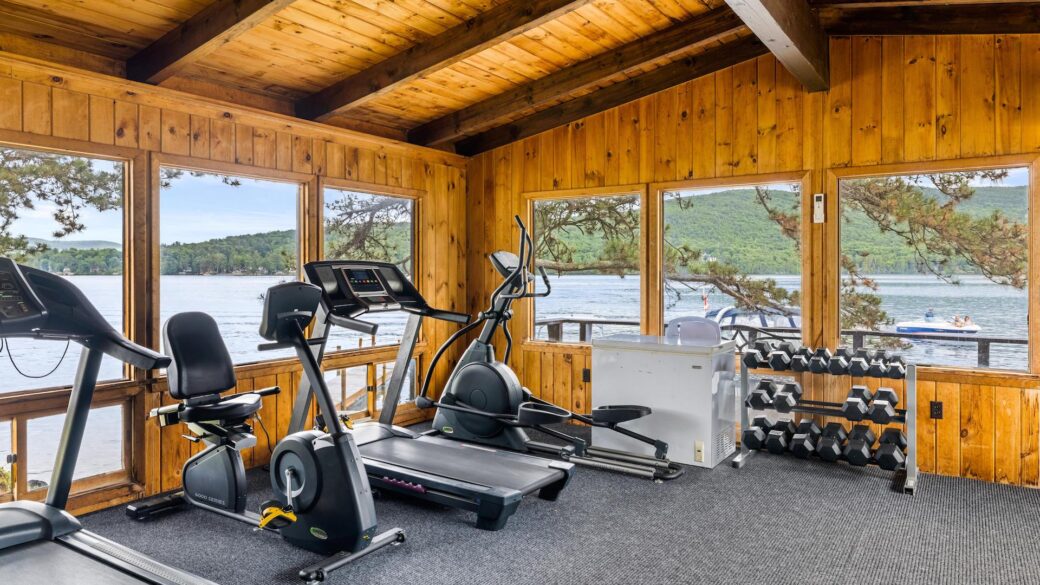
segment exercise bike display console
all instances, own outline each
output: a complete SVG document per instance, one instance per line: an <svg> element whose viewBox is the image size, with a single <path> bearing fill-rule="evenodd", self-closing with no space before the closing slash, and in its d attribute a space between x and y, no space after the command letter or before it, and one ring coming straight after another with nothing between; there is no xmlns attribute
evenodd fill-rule
<svg viewBox="0 0 1040 585"><path fill-rule="evenodd" d="M501 530L527 494L536 494L542 499L555 500L573 474L573 464L502 450L480 448L394 426L393 421L424 317L464 324L469 323L469 315L432 308L396 265L371 261L335 260L308 263L305 267L306 279L322 290L321 308L316 317L310 348L317 362L321 362L332 325L375 333L377 326L358 319L365 314L397 311L409 314L378 421L356 424L353 433L372 486L444 505L476 512L478 529ZM310 409L313 389L322 383L320 373L305 372L294 406L290 433L311 428Z"/></svg>

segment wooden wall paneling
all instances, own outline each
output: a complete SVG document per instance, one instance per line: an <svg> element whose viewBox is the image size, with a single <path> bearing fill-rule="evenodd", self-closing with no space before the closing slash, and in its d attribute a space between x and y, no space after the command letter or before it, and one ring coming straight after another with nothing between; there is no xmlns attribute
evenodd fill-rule
<svg viewBox="0 0 1040 585"><path fill-rule="evenodd" d="M716 135L715 78L713 74L692 81L688 84L690 96L690 123L687 130L690 135L690 169L689 178L705 178L715 175L716 162L715 158L716 152Z"/></svg>
<svg viewBox="0 0 1040 585"><path fill-rule="evenodd" d="M21 108L23 116L22 129L28 133L49 136L52 131L52 92L50 86L27 82L22 84L22 101Z"/></svg>
<svg viewBox="0 0 1040 585"><path fill-rule="evenodd" d="M235 158L236 142L235 124L229 119L223 118L210 120L210 148L211 158L216 161L229 162L233 162Z"/></svg>
<svg viewBox="0 0 1040 585"><path fill-rule="evenodd" d="M293 170L294 153L293 142L293 136L285 132L277 132L275 145L276 149L276 153L275 157L276 163L277 170Z"/></svg>
<svg viewBox="0 0 1040 585"><path fill-rule="evenodd" d="M130 103L117 100L114 103L114 144L117 146L131 148L138 148L139 144L139 123L138 125L139 108L137 104Z"/></svg>
<svg viewBox="0 0 1040 585"><path fill-rule="evenodd" d="M618 122L618 145L619 165L618 180L620 184L630 184L639 181L640 173L640 102L632 102L619 107L617 111ZM570 158L558 149L557 154L557 159ZM560 188L570 187L571 185L564 186Z"/></svg>
<svg viewBox="0 0 1040 585"><path fill-rule="evenodd" d="M90 96L90 141L102 144L114 144L115 136L115 103L113 99L99 96Z"/></svg>
<svg viewBox="0 0 1040 585"><path fill-rule="evenodd" d="M961 53L960 38L942 36L935 39L936 63L936 95L935 102L936 158L941 159L957 158L961 152L961 97L960 92L963 60ZM972 134L976 132L965 132L964 135Z"/></svg>
<svg viewBox="0 0 1040 585"><path fill-rule="evenodd" d="M1033 388L1022 389L1021 422L1021 447L1020 480L1023 485L1034 487L1040 486L1040 390Z"/></svg>
<svg viewBox="0 0 1040 585"><path fill-rule="evenodd" d="M930 403L936 399L936 382L926 380L918 380L917 385L916 405L917 443L917 461L919 470L924 473L934 473L936 468L936 451L937 447L936 436L936 421L930 417Z"/></svg>
<svg viewBox="0 0 1040 585"><path fill-rule="evenodd" d="M603 113L604 125L604 145L605 167L603 184L608 185L620 184L621 164L619 136L620 132L619 128L620 120L616 110ZM548 156L555 159L555 151L549 151ZM547 187L543 182L543 188L555 188L551 182ZM677 131L678 136L683 135L681 126ZM543 147L543 158L547 156ZM546 132L545 137L551 134Z"/></svg>
<svg viewBox="0 0 1040 585"><path fill-rule="evenodd" d="M733 174L734 164L733 134L734 126L733 101L733 71L731 67L714 74L715 88L715 176L729 176Z"/></svg>
<svg viewBox="0 0 1040 585"><path fill-rule="evenodd" d="M365 149L358 149L357 153L358 167L357 176L360 181L371 183L376 183L376 175L375 154L371 150Z"/></svg>
<svg viewBox="0 0 1040 585"><path fill-rule="evenodd" d="M254 156L253 127L235 123L234 128L235 137L234 142L234 150L235 154L234 159L236 163L250 166L254 165Z"/></svg>
<svg viewBox="0 0 1040 585"><path fill-rule="evenodd" d="M53 104L52 109L52 134L57 137L85 141L89 139L90 132L89 121L89 111L90 95L59 88L54 88L52 95Z"/></svg>
<svg viewBox="0 0 1040 585"><path fill-rule="evenodd" d="M881 159L881 124L882 102L886 95L882 93L882 41L880 37L856 37L851 40L853 73L851 82L852 92L852 102L851 106L852 122L851 163L857 166L878 163Z"/></svg>
<svg viewBox="0 0 1040 585"><path fill-rule="evenodd" d="M852 40L847 37L838 37L831 40L830 58L834 76L831 89L827 94L828 98L827 114L824 119L825 137L825 166L829 168L847 166L851 164L853 90L851 81L853 77Z"/></svg>
<svg viewBox="0 0 1040 585"><path fill-rule="evenodd" d="M961 102L962 124L966 130L960 134L961 148L959 154L968 157L992 155L996 153L996 97L995 40L992 35L973 35L958 38L961 42L961 61L957 67L962 73L962 87L972 88L967 93L962 90L963 96Z"/></svg>
<svg viewBox="0 0 1040 585"><path fill-rule="evenodd" d="M326 143L326 171L329 177L336 178L345 178L345 149L344 145L331 142ZM256 155L259 159L259 151Z"/></svg>
<svg viewBox="0 0 1040 585"><path fill-rule="evenodd" d="M961 402L960 410L961 426L961 464L960 475L971 478L992 481L994 476L994 435L993 430L994 420L994 387L987 385L964 384L960 385Z"/></svg>
<svg viewBox="0 0 1040 585"><path fill-rule="evenodd" d="M551 358L550 366L552 373L553 386L551 390L552 402L565 408L572 409L581 406L580 392L575 392L572 384L573 380L574 356L567 353L558 353L556 354L546 354Z"/></svg>
<svg viewBox="0 0 1040 585"><path fill-rule="evenodd" d="M22 82L18 80L0 76L0 103L4 103L4 107L0 109L0 129L18 131L22 131L22 111L23 107L22 92Z"/></svg>
<svg viewBox="0 0 1040 585"><path fill-rule="evenodd" d="M732 109L734 118L732 147L733 151L733 174L738 175L755 174L758 170L758 165L757 80L757 66L753 60L733 66L733 104Z"/></svg>
<svg viewBox="0 0 1040 585"><path fill-rule="evenodd" d="M373 175L372 180L375 184L384 185L387 183L387 178L386 153L381 151L374 152L373 161Z"/></svg>
<svg viewBox="0 0 1040 585"><path fill-rule="evenodd" d="M996 154L1007 154L1022 151L1022 76L1022 40L1020 35L998 35L995 39L995 115L996 119L995 150Z"/></svg>
<svg viewBox="0 0 1040 585"><path fill-rule="evenodd" d="M651 182L655 180L655 137L654 122L656 118L656 100L651 96L640 99L637 103L639 110L638 114L639 126L638 142L639 146L639 182Z"/></svg>
<svg viewBox="0 0 1040 585"><path fill-rule="evenodd" d="M778 140L778 111L777 60L771 55L761 56L756 60L757 72L757 157L757 173L771 173L776 171L778 166L777 144Z"/></svg>
<svg viewBox="0 0 1040 585"><path fill-rule="evenodd" d="M209 159L211 151L210 119L202 116L192 115L190 118L191 131L190 156L198 158Z"/></svg>
<svg viewBox="0 0 1040 585"><path fill-rule="evenodd" d="M909 36L904 38L904 128L904 161L930 160L935 158L936 140L935 122L936 64L936 37Z"/></svg>
<svg viewBox="0 0 1040 585"><path fill-rule="evenodd" d="M522 167L523 181L522 189L525 191L533 191L541 189L542 180L541 173L541 163L539 137L535 136L521 141L523 152L523 163Z"/></svg>
<svg viewBox="0 0 1040 585"><path fill-rule="evenodd" d="M311 139L303 136L292 136L292 168L293 172L310 173L314 170L312 162L313 155L312 151L313 143ZM370 182L374 182L374 175L361 179Z"/></svg>
<svg viewBox="0 0 1040 585"><path fill-rule="evenodd" d="M604 118L605 112L588 117L585 122L585 175L584 186L589 187L599 187L605 185L606 161L607 147L605 143L605 123Z"/></svg>
<svg viewBox="0 0 1040 585"><path fill-rule="evenodd" d="M677 95L675 90L669 90L646 98L655 101L656 116L653 120L654 160L653 179L659 181L670 181L676 179L675 156L677 140L676 134L677 126L676 118L677 108Z"/></svg>
<svg viewBox="0 0 1040 585"><path fill-rule="evenodd" d="M994 406L994 423L993 427L994 441L994 475L993 480L1000 483L1019 484L1021 480L1022 431L1021 427L1022 419L1021 409L1022 403L1022 389L997 386L993 388Z"/></svg>
<svg viewBox="0 0 1040 585"><path fill-rule="evenodd" d="M904 56L903 47L904 39L900 37L882 37L881 85L882 107L880 120L881 146L881 162L888 163L903 160L904 134Z"/></svg>
<svg viewBox="0 0 1040 585"><path fill-rule="evenodd" d="M553 152L552 161L552 188L566 189L572 186L571 158L570 154L572 150L573 128L570 123L557 128L552 131ZM619 136L621 129L619 127Z"/></svg>
<svg viewBox="0 0 1040 585"><path fill-rule="evenodd" d="M1029 152L1035 152L1040 151L1040 35L1022 36L1021 70L1022 142L1022 151Z"/></svg>
<svg viewBox="0 0 1040 585"><path fill-rule="evenodd" d="M277 137L275 132L268 129L255 128L252 139L253 145L253 157L255 165L261 167L268 169L273 169L277 168Z"/></svg>
<svg viewBox="0 0 1040 585"><path fill-rule="evenodd" d="M190 117L188 113L163 108L161 116L162 122L161 149L163 153L178 155L190 155Z"/></svg>
<svg viewBox="0 0 1040 585"><path fill-rule="evenodd" d="M151 151L157 151L161 150L162 124L161 119L161 109L146 105L141 105L139 108L139 147L144 150Z"/></svg>

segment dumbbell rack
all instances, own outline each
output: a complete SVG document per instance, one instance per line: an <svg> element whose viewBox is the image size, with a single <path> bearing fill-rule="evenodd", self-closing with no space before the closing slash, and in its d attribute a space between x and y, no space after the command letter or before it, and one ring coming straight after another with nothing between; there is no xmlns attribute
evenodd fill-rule
<svg viewBox="0 0 1040 585"><path fill-rule="evenodd" d="M905 432L907 440L906 459L904 463L905 475L902 491L911 495L915 492L918 481L916 419L916 366L908 363L904 380L904 399L905 409L892 422L905 424ZM800 404L791 409L790 413L821 415L841 417L840 405L818 401L799 401ZM750 391L750 368L742 365L740 373L740 388L739 401L741 429L747 429L751 424L747 402ZM742 468L756 451L749 450L742 440L740 448L732 463L733 468ZM778 375L791 375L781 371L777 371ZM831 375L825 373L813 375Z"/></svg>

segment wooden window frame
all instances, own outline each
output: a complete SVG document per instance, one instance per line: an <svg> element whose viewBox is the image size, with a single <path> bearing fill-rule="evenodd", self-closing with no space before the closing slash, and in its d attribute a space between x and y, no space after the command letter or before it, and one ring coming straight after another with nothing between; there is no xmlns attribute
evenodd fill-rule
<svg viewBox="0 0 1040 585"><path fill-rule="evenodd" d="M532 191L521 192L521 199L524 203L524 219L533 240L537 237L534 212L535 204L540 201L570 199L638 196L640 201L640 308L639 317L641 334L652 334L651 301L648 294L653 286L648 269L651 247L652 229L651 215L657 215L649 207L654 205L647 183L635 183L615 186ZM535 339L535 304L532 300L521 309L527 313L519 318L526 326L528 334L520 342L520 349L542 351L547 347L583 347L591 344L578 342L557 342Z"/></svg>
<svg viewBox="0 0 1040 585"><path fill-rule="evenodd" d="M796 171L650 183L653 206L653 239L649 242L652 246L652 254L649 266L653 273L650 281L656 290L650 291L654 296L649 300L651 316L654 320L651 330L653 335L663 335L665 326L663 297L664 279L664 241L664 197L666 193L679 190L702 190L716 188L751 187L785 183L800 185L801 205L801 216L799 248L801 252L801 317L803 342L809 343L813 315L812 302L813 298L812 257L808 252L813 245L810 230L812 223L812 204L811 171Z"/></svg>
<svg viewBox="0 0 1040 585"><path fill-rule="evenodd" d="M1029 169L1028 208L1028 296L1027 308L1028 328L1028 371L1017 371L937 365L929 370L954 376L961 381L966 376L1030 382L1040 381L1040 323L1036 322L1040 313L1040 283L1040 265L1040 158L1039 154L1017 154L931 161L924 161L853 167L834 167L826 170L826 214L820 266L822 273L822 300L823 305L822 326L823 338L828 346L837 346L840 339L840 198L839 187L840 181L847 179L1007 168L1025 168Z"/></svg>

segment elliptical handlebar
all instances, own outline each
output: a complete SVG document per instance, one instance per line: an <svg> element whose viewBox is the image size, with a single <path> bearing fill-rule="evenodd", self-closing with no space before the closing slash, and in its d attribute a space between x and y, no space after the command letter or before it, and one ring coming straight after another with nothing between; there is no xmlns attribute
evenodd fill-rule
<svg viewBox="0 0 1040 585"><path fill-rule="evenodd" d="M533 267L529 272L528 267L532 265L535 247L529 232L519 215L515 215L514 219L520 229L520 247L517 265L501 285L492 295L492 305L499 298L513 299L530 298L545 298L551 293L551 284L543 267L537 267L545 287L545 292L528 292L527 285L530 281L528 274L533 272ZM516 282L518 279L522 280L522 285L516 293L504 291L505 287L510 283Z"/></svg>

